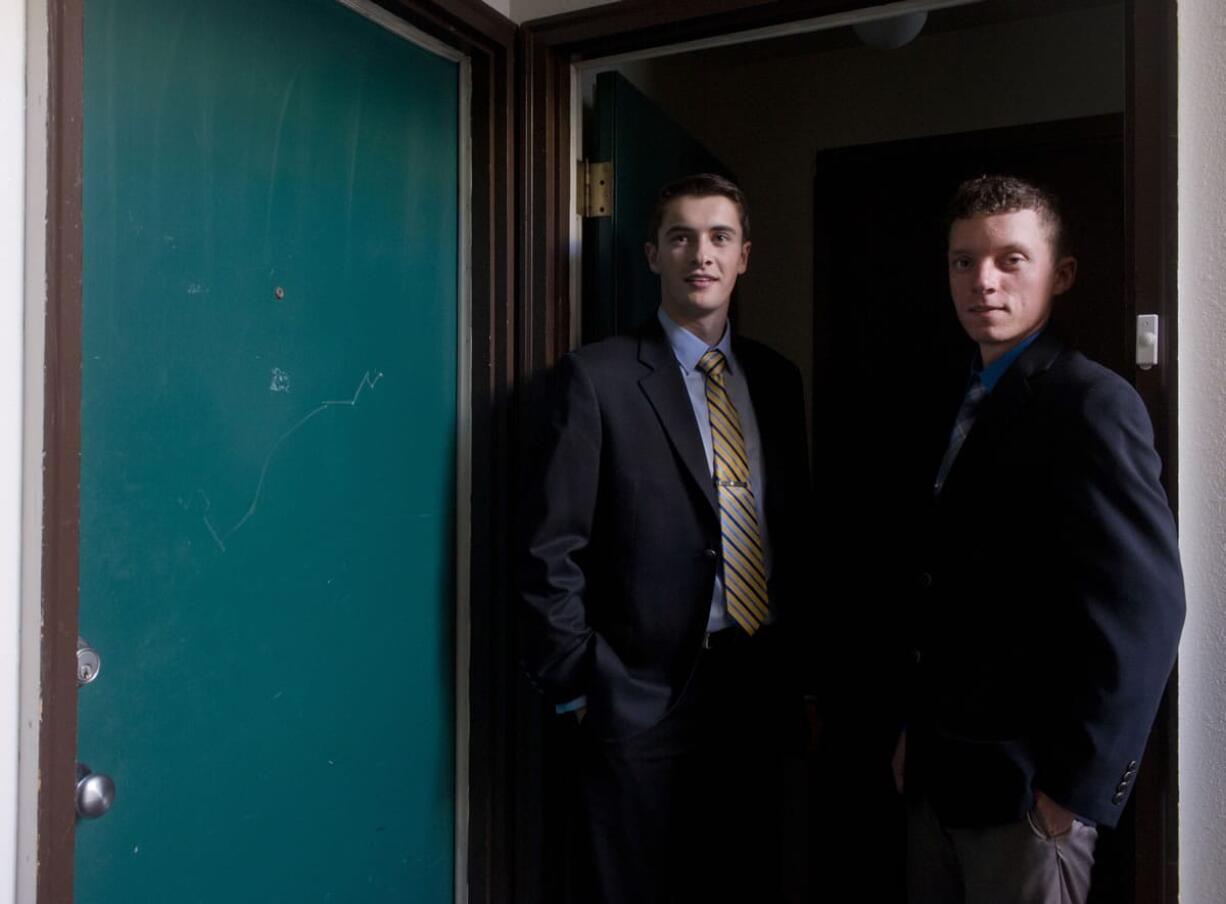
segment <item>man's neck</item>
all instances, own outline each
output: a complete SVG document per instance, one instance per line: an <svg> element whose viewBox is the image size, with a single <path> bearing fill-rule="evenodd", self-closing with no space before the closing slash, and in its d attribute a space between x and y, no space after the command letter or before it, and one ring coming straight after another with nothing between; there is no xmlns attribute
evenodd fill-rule
<svg viewBox="0 0 1226 904"><path fill-rule="evenodd" d="M685 317L672 310L665 304L663 308L665 314L675 324L691 333L701 340L709 347L714 347L723 338L727 324L727 308L699 317Z"/></svg>
<svg viewBox="0 0 1226 904"><path fill-rule="evenodd" d="M1010 343L979 343L980 356L983 367L987 368L1021 344L1026 342L1039 333L1047 326L1046 320L1034 330Z"/></svg>
<svg viewBox="0 0 1226 904"><path fill-rule="evenodd" d="M985 343L979 345L980 356L983 368L990 367L994 362L1009 352L1018 343L1014 343L1009 345Z"/></svg>

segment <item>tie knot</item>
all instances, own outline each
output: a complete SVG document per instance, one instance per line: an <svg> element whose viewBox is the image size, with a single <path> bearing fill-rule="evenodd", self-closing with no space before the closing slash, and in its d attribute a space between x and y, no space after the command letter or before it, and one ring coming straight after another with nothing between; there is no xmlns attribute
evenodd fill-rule
<svg viewBox="0 0 1226 904"><path fill-rule="evenodd" d="M712 379L719 380L722 376L727 364L724 354L718 349L710 349L700 358L696 368Z"/></svg>

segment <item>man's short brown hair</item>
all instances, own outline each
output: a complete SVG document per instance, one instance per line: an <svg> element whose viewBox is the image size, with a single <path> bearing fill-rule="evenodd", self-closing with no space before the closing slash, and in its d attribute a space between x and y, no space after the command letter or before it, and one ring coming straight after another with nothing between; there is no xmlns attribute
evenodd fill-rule
<svg viewBox="0 0 1226 904"><path fill-rule="evenodd" d="M732 200L737 208L741 224L742 241L749 241L749 215L745 195L737 185L725 177L710 173L701 173L687 176L669 183L661 188L649 219L647 241L656 244L666 207L673 199L681 197L699 197L722 196Z"/></svg>
<svg viewBox="0 0 1226 904"><path fill-rule="evenodd" d="M1028 210L1034 210L1046 227L1055 254L1058 258L1065 252L1064 225L1059 199L1054 193L1032 182L1010 175L982 175L963 182L957 189L950 202L947 214L947 228L957 220Z"/></svg>

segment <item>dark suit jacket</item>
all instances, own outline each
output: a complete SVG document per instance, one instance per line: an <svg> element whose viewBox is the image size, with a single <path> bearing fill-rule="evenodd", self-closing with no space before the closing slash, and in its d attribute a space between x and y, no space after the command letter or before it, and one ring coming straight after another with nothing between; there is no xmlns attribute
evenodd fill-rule
<svg viewBox="0 0 1226 904"><path fill-rule="evenodd" d="M908 735L908 785L928 795L940 815L950 825L986 825L1018 818L1032 806L1034 787L1096 824L1115 825L1128 795L1176 654L1185 606L1175 527L1163 488L1149 418L1137 393L1126 381L1044 333L1013 363L984 403L937 500L930 489L965 387L966 370L948 395L929 442L913 597L907 603L914 620L914 695Z"/></svg>
<svg viewBox="0 0 1226 904"><path fill-rule="evenodd" d="M703 641L721 549L717 499L697 424L678 365L660 324L654 318L634 335L611 338L564 356L555 373L554 415L524 506L525 551L518 572L524 624L524 662L529 675L554 703L588 695L588 719L603 737L625 737L657 724L676 702L691 673ZM766 486L764 504L774 560L769 593L781 636L790 630L786 624L807 603L798 592L798 563L807 553L803 530L808 492L808 471L801 382L796 368L776 353L754 341L733 338L733 353L744 369L759 428Z"/></svg>

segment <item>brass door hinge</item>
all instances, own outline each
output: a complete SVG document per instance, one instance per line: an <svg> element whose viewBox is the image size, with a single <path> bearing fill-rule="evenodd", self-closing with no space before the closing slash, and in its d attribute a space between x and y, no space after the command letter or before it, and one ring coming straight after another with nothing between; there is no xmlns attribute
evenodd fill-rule
<svg viewBox="0 0 1226 904"><path fill-rule="evenodd" d="M579 215L583 217L604 217L611 216L613 203L613 170L611 162L599 162L579 161L578 165L577 194Z"/></svg>

